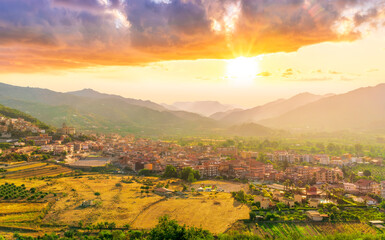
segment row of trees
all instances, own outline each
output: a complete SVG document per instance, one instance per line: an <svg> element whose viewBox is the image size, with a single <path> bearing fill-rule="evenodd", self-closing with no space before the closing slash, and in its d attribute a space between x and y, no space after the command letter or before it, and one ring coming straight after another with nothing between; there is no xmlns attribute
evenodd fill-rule
<svg viewBox="0 0 385 240"><path fill-rule="evenodd" d="M20 199L35 200L42 199L48 195L50 193L46 192L38 191L37 190L36 188L27 189L23 183L21 186L17 186L13 183L9 184L10 183L6 183L2 185L0 185L0 199L8 200L15 199Z"/></svg>
<svg viewBox="0 0 385 240"><path fill-rule="evenodd" d="M171 220L168 216L164 216L159 219L158 223L154 228L149 231L130 230L130 226L126 224L123 228L127 231L113 230L117 227L115 223L104 222L96 224L95 226L89 225L84 226L83 222L79 222L79 227L88 231L82 231L70 230L65 232L63 238L56 234L47 234L41 237L23 236L15 233L14 238L20 240L35 240L39 239L46 240L81 239L98 239L103 240L110 239L117 240L136 239L159 240L193 240L191 239L211 240L215 237L208 231L201 228L183 226L179 225L177 221ZM99 229L99 233L95 235L92 231L94 229ZM103 229L111 229L109 230L101 230Z"/></svg>
<svg viewBox="0 0 385 240"><path fill-rule="evenodd" d="M172 165L168 165L165 170L164 174L163 175L164 178L180 178L191 183L192 182L194 182L200 179L201 177L199 171L195 170L190 167L186 167L179 171L173 166Z"/></svg>
<svg viewBox="0 0 385 240"><path fill-rule="evenodd" d="M214 148L219 147L236 147L240 150L263 152L271 152L279 150L291 150L305 154L326 154L338 156L346 153L350 153L359 156L366 155L372 157L385 157L385 148L384 144L368 143L369 144L354 143L354 139L350 142L345 140L349 138L344 136L344 142L332 139L326 142L322 142L309 140L307 141L295 140L295 141L282 138L278 140L261 139L255 138L233 137L235 138L227 139L224 141L216 141L204 142L197 138L193 139L178 139L177 142L182 146L192 145L203 146L210 146ZM310 136L305 136L302 138L311 139L313 138Z"/></svg>
<svg viewBox="0 0 385 240"><path fill-rule="evenodd" d="M171 220L169 217L165 216L160 218L158 223L154 228L149 231L131 230L113 230L110 222L107 227L111 230L101 230L106 228L102 223L97 234L89 231L83 231L69 230L64 233L64 238L56 234L47 234L43 236L36 237L20 235L17 232L14 236L15 239L22 240L65 240L69 239L108 240L108 239L115 240L137 239L150 240L211 240L215 239L224 240L236 240L240 239L245 240L261 240L266 238L250 233L230 232L227 234L220 234L215 236L210 232L201 228L183 226L178 224L175 220ZM340 233L331 235L307 236L298 235L297 239L305 240L309 239L328 240L343 240L358 239L375 240L384 239L385 237L384 233L379 233L374 235L369 233L363 233L358 231L350 234ZM275 235L274 239L280 240L285 239L292 239L288 236ZM267 217L273 221L276 217L271 213L267 213ZM0 236L0 240L5 239ZM254 214L251 218L255 218Z"/></svg>
<svg viewBox="0 0 385 240"><path fill-rule="evenodd" d="M30 156L27 154L11 153L0 157L0 161L5 162L14 162L25 161L29 161Z"/></svg>

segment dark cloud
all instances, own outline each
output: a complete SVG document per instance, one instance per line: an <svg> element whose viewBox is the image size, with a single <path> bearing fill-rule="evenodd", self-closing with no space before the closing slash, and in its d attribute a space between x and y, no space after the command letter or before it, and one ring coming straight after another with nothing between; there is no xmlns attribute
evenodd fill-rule
<svg viewBox="0 0 385 240"><path fill-rule="evenodd" d="M189 1L175 0L168 4L157 3L150 0L142 0L140 1L126 1L126 5L125 9L128 20L131 24L131 39L134 46L154 49L153 46L162 48L194 43L194 41L202 41L211 33L210 29L211 23L206 14L204 7L200 1ZM163 48L158 50L164 51Z"/></svg>
<svg viewBox="0 0 385 240"><path fill-rule="evenodd" d="M371 8L365 13L356 13L354 17L354 20L357 27L363 23L370 21L378 16L379 13L377 9L375 8Z"/></svg>
<svg viewBox="0 0 385 240"><path fill-rule="evenodd" d="M0 53L3 57L2 62L7 61L18 54L27 58L17 61L23 66L37 63L56 64L63 66L85 66L97 64L104 65L129 65L168 60L210 58L232 58L240 55L253 56L264 53L294 51L303 46L328 41L349 41L359 38L360 34L356 28L342 34L336 32L333 28L340 20L346 18L341 14L349 9L360 9L361 5L370 6L378 1L341 0L327 1L303 0L173 0L166 1L140 0L0 0ZM356 26L374 21L382 10L377 7L357 12L352 20ZM4 54L5 49L13 48L11 53Z"/></svg>

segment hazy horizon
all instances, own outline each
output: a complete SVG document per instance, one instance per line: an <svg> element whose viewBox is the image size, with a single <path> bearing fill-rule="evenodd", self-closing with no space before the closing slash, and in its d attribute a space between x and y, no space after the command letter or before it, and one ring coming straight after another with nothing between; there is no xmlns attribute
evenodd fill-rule
<svg viewBox="0 0 385 240"><path fill-rule="evenodd" d="M175 103L186 102L203 102L207 101L218 102L225 105L231 105L235 107L239 107L244 109L248 109L269 103L275 101L282 99L288 99L297 95L304 93L308 93L316 95L341 94L347 93L355 90L359 88L373 87L379 84L364 86L360 86L360 87L347 90L346 91L342 90L339 92L320 92L316 90L314 92L305 90L300 92L296 92L292 94L280 95L271 95L269 100L256 102L255 102L254 106L250 100L251 105L240 105L237 101L231 102L224 102L217 99L199 99L201 98L193 99L188 98L182 99L184 98L173 100L175 101L167 102L157 101L153 99L141 98L140 96L136 97L133 97L130 95L119 94L119 92L109 92L102 89L98 89L90 87L90 86L82 88L68 88L68 90L59 89L55 89L37 85L36 86L30 85L19 85L11 83L0 81L3 83L9 84L14 86L23 87L40 88L62 93L66 93L70 92L81 91L86 89L90 89L96 91L100 93L116 95L121 96L126 98L139 99L137 100L151 101L158 104L164 104L171 105Z"/></svg>

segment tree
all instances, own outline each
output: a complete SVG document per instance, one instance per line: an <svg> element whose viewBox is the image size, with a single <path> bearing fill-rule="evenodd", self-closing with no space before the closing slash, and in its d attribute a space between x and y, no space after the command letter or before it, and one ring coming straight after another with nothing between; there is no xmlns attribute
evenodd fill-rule
<svg viewBox="0 0 385 240"><path fill-rule="evenodd" d="M355 144L354 148L357 155L360 155L361 154L363 150L363 146L360 144Z"/></svg>
<svg viewBox="0 0 385 240"><path fill-rule="evenodd" d="M276 205L276 206L278 209L280 211L287 208L287 207L284 203L280 202L279 201Z"/></svg>
<svg viewBox="0 0 385 240"><path fill-rule="evenodd" d="M205 239L210 240L215 238L212 235L209 231L194 227L187 228L186 226L182 226L178 224L175 220L171 220L168 216L164 216L159 218L159 223L149 232L148 239L151 240L165 240L163 239L172 240L177 240L200 239Z"/></svg>
<svg viewBox="0 0 385 240"><path fill-rule="evenodd" d="M189 178L191 173L193 174L193 178L196 179L193 181L199 180L200 178L200 176L199 171L195 170L190 167L185 167L187 168L183 168L181 172L181 176L180 176L183 180L191 182L188 178Z"/></svg>
<svg viewBox="0 0 385 240"><path fill-rule="evenodd" d="M332 152L335 151L336 147L335 144L331 143L330 142L327 146L327 148L328 152Z"/></svg>
<svg viewBox="0 0 385 240"><path fill-rule="evenodd" d="M138 172L138 175L143 176L151 176L152 175L152 171L148 169L144 169L146 168L142 169Z"/></svg>
<svg viewBox="0 0 385 240"><path fill-rule="evenodd" d="M109 223L107 225L109 230L110 229L111 230L116 228L116 223L114 222Z"/></svg>
<svg viewBox="0 0 385 240"><path fill-rule="evenodd" d="M363 173L363 175L367 177L371 176L371 172L368 170L364 170Z"/></svg>
<svg viewBox="0 0 385 240"><path fill-rule="evenodd" d="M163 175L163 177L168 178L174 178L178 177L177 171L175 167L171 165L167 165L167 166Z"/></svg>
<svg viewBox="0 0 385 240"><path fill-rule="evenodd" d="M105 226L103 222L99 222L101 223L96 223L98 224L94 227L97 229L99 229L100 232Z"/></svg>
<svg viewBox="0 0 385 240"><path fill-rule="evenodd" d="M191 183L196 181L196 180L193 173L191 171L188 177L187 181Z"/></svg>
<svg viewBox="0 0 385 240"><path fill-rule="evenodd" d="M249 213L249 217L250 221L255 221L256 217L256 213L254 211L250 211Z"/></svg>
<svg viewBox="0 0 385 240"><path fill-rule="evenodd" d="M258 158L259 163L260 162L267 163L268 161L267 155L263 153L261 153Z"/></svg>
<svg viewBox="0 0 385 240"><path fill-rule="evenodd" d="M84 224L83 221L79 221L78 224L79 228L83 228Z"/></svg>

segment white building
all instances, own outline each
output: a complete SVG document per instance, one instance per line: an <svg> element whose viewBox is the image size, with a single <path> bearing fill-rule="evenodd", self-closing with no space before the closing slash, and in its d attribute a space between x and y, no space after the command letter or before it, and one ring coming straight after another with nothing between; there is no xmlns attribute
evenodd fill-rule
<svg viewBox="0 0 385 240"><path fill-rule="evenodd" d="M320 156L319 160L320 158L319 162L320 160L320 164L325 165L329 165L330 163L330 157L327 155L320 155L319 158Z"/></svg>
<svg viewBox="0 0 385 240"><path fill-rule="evenodd" d="M344 187L344 190L349 193L356 192L357 190L357 188L355 184L351 183L343 183Z"/></svg>

